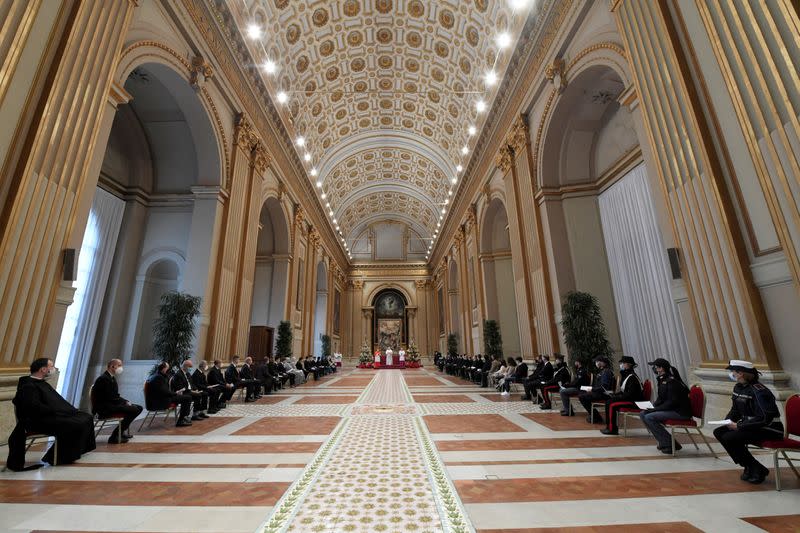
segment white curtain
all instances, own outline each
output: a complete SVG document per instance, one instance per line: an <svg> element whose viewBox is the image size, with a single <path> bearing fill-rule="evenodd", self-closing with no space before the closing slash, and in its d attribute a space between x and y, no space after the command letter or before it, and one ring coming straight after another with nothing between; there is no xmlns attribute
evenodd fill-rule
<svg viewBox="0 0 800 533"><path fill-rule="evenodd" d="M59 345L56 361L62 370L58 387L64 397L74 405L78 404L82 392L97 328L108 279L113 260L125 205L124 201L99 188L96 192L79 254L74 300L68 309Z"/></svg>
<svg viewBox="0 0 800 533"><path fill-rule="evenodd" d="M599 206L624 353L635 358L640 365L659 357L665 358L679 370L685 382L690 361L685 335L676 305L671 296L668 258L657 223L645 166L641 164L600 195Z"/></svg>

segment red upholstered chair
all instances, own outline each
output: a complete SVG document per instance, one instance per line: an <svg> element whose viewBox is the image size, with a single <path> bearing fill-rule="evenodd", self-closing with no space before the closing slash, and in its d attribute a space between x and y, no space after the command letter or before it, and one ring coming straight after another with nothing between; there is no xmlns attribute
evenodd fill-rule
<svg viewBox="0 0 800 533"><path fill-rule="evenodd" d="M692 435L691 430L697 433L703 440L716 459L718 456L701 430L705 423L705 416L706 400L704 392L699 385L693 385L689 392L689 396L693 419L669 419L664 422L664 426L670 430L671 437L672 455L675 456L675 429L683 429L689 437L697 450L700 449Z"/></svg>
<svg viewBox="0 0 800 533"><path fill-rule="evenodd" d="M790 437L795 436L800 436L800 394L795 394L786 401L785 408L785 414L786 420L785 427L785 431L783 439L770 440L759 443L759 447L773 451L775 471L775 483L777 492L781 490L781 482L779 464L780 459L786 461L797 477L800 478L800 472L794 465L788 453L800 453L800 440Z"/></svg>
<svg viewBox="0 0 800 533"><path fill-rule="evenodd" d="M121 442L122 436L122 429L121 425L124 418L122 416L113 414L107 417L102 417L96 413L95 402L95 396L93 386L90 389L90 403L91 411L94 416L95 437L97 437L99 434L105 427L110 426L117 425L118 442Z"/></svg>
<svg viewBox="0 0 800 533"><path fill-rule="evenodd" d="M139 430L140 432L149 418L148 428L150 427L157 416L164 413L164 422L168 419L171 412L174 413L177 422L178 415L177 404L175 403L171 403L166 410L152 409L148 400L148 387L149 383L145 381L143 389L145 401L145 405L148 411L140 424Z"/></svg>
<svg viewBox="0 0 800 533"><path fill-rule="evenodd" d="M634 407L628 408L620 408L617 412L623 416L623 436L627 437L628 418L638 417L642 410ZM644 381L642 386L643 394L643 401L650 401L652 398L652 383L649 379Z"/></svg>

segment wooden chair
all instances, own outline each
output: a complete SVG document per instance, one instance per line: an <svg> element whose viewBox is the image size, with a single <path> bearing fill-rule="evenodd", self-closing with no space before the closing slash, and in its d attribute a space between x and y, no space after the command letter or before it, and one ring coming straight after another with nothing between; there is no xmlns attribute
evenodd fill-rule
<svg viewBox="0 0 800 533"><path fill-rule="evenodd" d="M675 456L675 429L683 429L689 437L696 449L699 451L699 447L694 439L690 430L695 431L703 440L716 459L718 456L701 430L705 423L706 398L703 389L698 385L693 385L689 392L689 396L693 418L689 419L669 419L663 422L665 427L670 430L671 440L672 455Z"/></svg>
<svg viewBox="0 0 800 533"><path fill-rule="evenodd" d="M149 419L148 427L150 427L158 415L164 414L164 422L168 419L171 412L175 415L176 422L178 417L177 403L172 403L165 409L152 409L148 397L148 387L149 383L146 381L143 388L144 395L147 412L140 425L139 430L140 432Z"/></svg>
<svg viewBox="0 0 800 533"><path fill-rule="evenodd" d="M628 418L638 417L642 410L642 409L630 407L632 408L622 408L617 412L623 416L623 436L627 437ZM644 382L642 387L643 393L643 401L651 401L652 397L652 383L649 379Z"/></svg>
<svg viewBox="0 0 800 533"><path fill-rule="evenodd" d="M97 438L100 433L104 428L112 426L115 424L117 425L117 442L121 442L122 438L122 424L124 417L117 415L111 415L107 417L102 417L96 412L94 391L93 386L90 389L90 401L91 411L94 416L94 420L95 438Z"/></svg>
<svg viewBox="0 0 800 533"><path fill-rule="evenodd" d="M776 491L781 491L780 460L786 461L791 469L798 478L800 478L800 473L790 457L788 453L800 453L800 440L790 437L795 436L800 436L800 394L794 394L786 401L785 408L785 417L786 419L784 437L780 439L764 441L760 442L757 446L763 449L769 450L773 452ZM795 461L800 458L794 457Z"/></svg>

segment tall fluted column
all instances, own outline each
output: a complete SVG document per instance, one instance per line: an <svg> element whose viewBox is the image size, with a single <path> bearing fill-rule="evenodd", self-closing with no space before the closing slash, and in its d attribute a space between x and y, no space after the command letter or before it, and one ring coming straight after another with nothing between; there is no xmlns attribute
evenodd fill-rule
<svg viewBox="0 0 800 533"><path fill-rule="evenodd" d="M666 2L621 1L613 4L619 29L631 58L632 72L641 101L642 115L656 159L662 193L665 197L682 257L692 311L704 366L720 368L732 357L745 359L773 369L779 367L775 347L762 302L747 264L747 253L728 190L686 62L677 40Z"/></svg>
<svg viewBox="0 0 800 533"><path fill-rule="evenodd" d="M109 128L103 128L104 116L114 111L107 103L117 60L135 5L130 2L74 2L55 55L47 77L48 84L34 113L21 156L13 168L5 168L0 229L0 289L0 350L4 369L23 369L33 357L55 356L59 327L51 327L57 302L67 302L68 288L60 289L62 255L75 228L85 226L88 209L81 210L79 206L91 204L99 174L91 169L96 150L104 150Z"/></svg>

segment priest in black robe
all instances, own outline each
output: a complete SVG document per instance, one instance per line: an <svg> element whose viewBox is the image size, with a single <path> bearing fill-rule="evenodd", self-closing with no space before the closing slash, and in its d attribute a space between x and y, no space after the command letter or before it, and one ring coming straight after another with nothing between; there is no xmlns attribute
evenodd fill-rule
<svg viewBox="0 0 800 533"><path fill-rule="evenodd" d="M77 409L68 402L45 380L54 368L52 359L41 358L34 361L30 367L30 376L24 376L19 379L16 395L13 400L17 417L17 424L9 439L9 453L7 464L9 469L17 471L25 469L25 433L38 433L56 437L57 444L57 457L55 445L46 452L42 460L52 465L73 463L83 454L96 449L93 416Z"/></svg>

